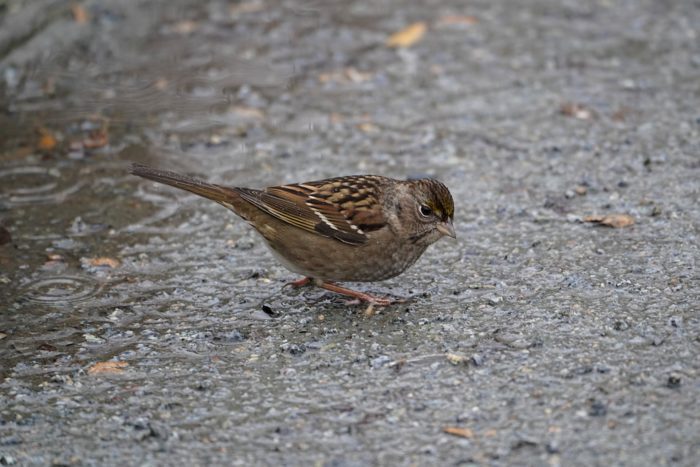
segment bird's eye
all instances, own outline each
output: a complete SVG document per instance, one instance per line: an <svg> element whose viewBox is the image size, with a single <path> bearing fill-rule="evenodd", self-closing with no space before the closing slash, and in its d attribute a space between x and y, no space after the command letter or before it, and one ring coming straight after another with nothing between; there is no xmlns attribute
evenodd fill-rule
<svg viewBox="0 0 700 467"><path fill-rule="evenodd" d="M433 214L433 210L428 206L426 205L420 205L419 210L420 214L424 217L428 217L432 215Z"/></svg>

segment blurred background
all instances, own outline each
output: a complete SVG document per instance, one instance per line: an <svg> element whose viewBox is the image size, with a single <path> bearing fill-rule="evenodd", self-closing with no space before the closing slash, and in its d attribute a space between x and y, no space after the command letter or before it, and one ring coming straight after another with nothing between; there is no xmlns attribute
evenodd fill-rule
<svg viewBox="0 0 700 467"><path fill-rule="evenodd" d="M373 465L576 464L692 465L697 458L700 334L697 273L700 177L700 4L696 1L398 1L0 0L0 463L24 465L197 464ZM295 276L278 265L249 226L218 205L127 175L131 160L219 182L253 188L347 174L374 173L399 178L430 175L448 184L455 199L458 241L439 241L409 272L388 282L359 285L362 290L415 297L409 304L367 315L362 307L347 307L324 291L280 289Z"/></svg>

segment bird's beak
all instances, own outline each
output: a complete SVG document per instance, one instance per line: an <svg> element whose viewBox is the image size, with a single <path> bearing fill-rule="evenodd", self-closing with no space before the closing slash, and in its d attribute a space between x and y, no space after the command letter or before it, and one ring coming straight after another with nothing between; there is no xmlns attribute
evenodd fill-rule
<svg viewBox="0 0 700 467"><path fill-rule="evenodd" d="M452 221L448 219L447 221L439 223L437 226L437 230L444 235L451 237L456 239L456 235Z"/></svg>

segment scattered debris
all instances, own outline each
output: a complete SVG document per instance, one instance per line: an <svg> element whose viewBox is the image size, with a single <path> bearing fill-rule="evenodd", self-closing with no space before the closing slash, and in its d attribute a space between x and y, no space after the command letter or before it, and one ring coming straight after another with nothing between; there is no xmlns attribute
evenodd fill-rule
<svg viewBox="0 0 700 467"><path fill-rule="evenodd" d="M51 131L46 128L42 127L37 127L36 131L39 137L36 146L37 150L44 152L48 152L54 149L58 143L56 136Z"/></svg>
<svg viewBox="0 0 700 467"><path fill-rule="evenodd" d="M94 258L84 258L80 261L94 267L104 267L115 268L119 267L121 263L118 259L114 258L106 257L98 257Z"/></svg>
<svg viewBox="0 0 700 467"><path fill-rule="evenodd" d="M262 0L253 0L234 4L229 7L229 14L232 18L236 18L243 14L256 12L262 10L265 6Z"/></svg>
<svg viewBox="0 0 700 467"><path fill-rule="evenodd" d="M77 3L73 3L71 6L71 10L73 17L74 21L79 24L86 24L89 19L89 15L85 7Z"/></svg>
<svg viewBox="0 0 700 467"><path fill-rule="evenodd" d="M12 237L9 231L5 228L1 226L0 227L0 245L2 245L7 244L12 242Z"/></svg>
<svg viewBox="0 0 700 467"><path fill-rule="evenodd" d="M128 362L118 361L107 361L105 362L100 362L96 363L90 367L87 371L88 375L101 374L118 374L123 372L124 368L128 366Z"/></svg>
<svg viewBox="0 0 700 467"><path fill-rule="evenodd" d="M670 389L676 389L680 387L681 385L681 378L679 375L673 374L668 377L666 384L666 387Z"/></svg>
<svg viewBox="0 0 700 467"><path fill-rule="evenodd" d="M560 108L560 113L566 116L576 118L582 120L590 120L595 118L595 112L582 104L569 102L563 104Z"/></svg>
<svg viewBox="0 0 700 467"><path fill-rule="evenodd" d="M446 15L439 18L437 22L437 27L458 26L471 26L478 23L478 19L474 16L466 15Z"/></svg>
<svg viewBox="0 0 700 467"><path fill-rule="evenodd" d="M416 22L393 34L386 40L386 46L395 48L404 47L409 47L420 41L427 31L427 26L425 22Z"/></svg>
<svg viewBox="0 0 700 467"><path fill-rule="evenodd" d="M365 122L358 124L356 127L365 133L376 133L380 131L379 127L376 125L370 122Z"/></svg>
<svg viewBox="0 0 700 467"><path fill-rule="evenodd" d="M176 23L172 26L172 31L178 34L183 35L188 35L196 31L199 27L199 23L195 21L189 20L183 20Z"/></svg>
<svg viewBox="0 0 700 467"><path fill-rule="evenodd" d="M446 356L447 360L454 365L464 364L468 362L469 361L468 357L462 355L451 353L447 353Z"/></svg>
<svg viewBox="0 0 700 467"><path fill-rule="evenodd" d="M468 428L452 427L444 427L443 432L451 435L469 439L473 438L474 434L472 430Z"/></svg>
<svg viewBox="0 0 700 467"><path fill-rule="evenodd" d="M362 72L353 67L349 67L339 70L335 70L327 72L321 73L317 79L322 83L327 83L331 82L340 83L359 83L368 81L372 79L373 74L369 72Z"/></svg>
<svg viewBox="0 0 700 467"><path fill-rule="evenodd" d="M627 214L609 214L607 215L595 215L585 216L583 219L584 222L596 223L601 225L610 227L615 228L622 228L627 227L632 225L636 222L633 217Z"/></svg>
<svg viewBox="0 0 700 467"><path fill-rule="evenodd" d="M234 106L232 109L233 112L240 117L245 119L258 120L262 120L266 117L263 111L259 109L254 107L238 106Z"/></svg>

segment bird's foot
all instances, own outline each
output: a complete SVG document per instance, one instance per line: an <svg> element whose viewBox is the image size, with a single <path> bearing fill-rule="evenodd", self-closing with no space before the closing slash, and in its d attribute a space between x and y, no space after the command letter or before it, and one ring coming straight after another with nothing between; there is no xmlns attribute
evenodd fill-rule
<svg viewBox="0 0 700 467"><path fill-rule="evenodd" d="M304 278L294 281L286 283L282 288L290 287L295 288L299 288L305 286L309 284L313 281L313 279L309 277L304 277Z"/></svg>
<svg viewBox="0 0 700 467"><path fill-rule="evenodd" d="M405 299L386 297L379 297L366 293L346 288L331 282L316 281L316 285L327 290L347 296L351 297L355 300L350 300L346 303L353 305L363 303L363 302L378 306L388 306L400 303L406 303Z"/></svg>

